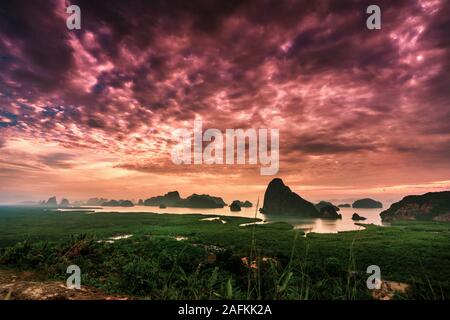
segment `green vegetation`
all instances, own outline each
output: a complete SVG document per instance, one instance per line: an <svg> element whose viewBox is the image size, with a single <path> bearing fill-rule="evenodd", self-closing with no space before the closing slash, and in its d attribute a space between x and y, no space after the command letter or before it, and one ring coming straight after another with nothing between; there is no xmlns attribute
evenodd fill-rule
<svg viewBox="0 0 450 320"><path fill-rule="evenodd" d="M230 217L221 217L225 224L221 220L203 221L206 215L180 215L137 213L101 213L69 212L59 213L40 208L0 207L0 268L7 268L38 271L45 278L65 280L67 266L73 264L80 266L82 273L82 284L96 287L111 293L124 294L140 298L157 299L213 299L230 298L253 299L371 299L370 291L366 289L366 267L373 264L380 266L383 279L404 282L412 286L408 292L395 298L439 299L450 298L450 222L397 222L390 227L366 226L367 230L327 234L304 234L285 223L243 226L239 224L253 222L257 219ZM112 243L104 242L109 238L122 235L134 235L126 239L117 240Z"/></svg>
<svg viewBox="0 0 450 320"><path fill-rule="evenodd" d="M380 214L383 221L406 220L427 220L450 221L450 191L443 191L441 192L431 192L420 195L412 195L404 197L402 200L392 204L390 208L384 211Z"/></svg>

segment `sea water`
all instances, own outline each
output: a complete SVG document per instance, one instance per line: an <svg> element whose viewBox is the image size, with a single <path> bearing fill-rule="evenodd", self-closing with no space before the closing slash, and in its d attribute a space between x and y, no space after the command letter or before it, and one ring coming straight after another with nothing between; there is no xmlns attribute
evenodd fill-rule
<svg viewBox="0 0 450 320"><path fill-rule="evenodd" d="M270 216L257 212L256 217L268 223L273 222L285 222L291 224L296 229L302 229L307 233L311 232L322 233L334 233L343 231L360 230L365 228L359 224L388 225L383 224L379 214L385 209L367 209L345 208L340 208L339 212L342 216L342 219L333 220L329 219L310 219L284 215ZM136 206L132 207L107 207L89 208L89 212L94 213L100 212L145 213L190 214L196 214L228 216L254 218L255 216L255 207L249 208L244 208L239 212L232 212L229 207L209 209L187 208L182 208L168 207L163 209L156 206ZM368 219L361 221L355 221L351 219L353 212ZM68 211L76 209L59 209L59 211Z"/></svg>

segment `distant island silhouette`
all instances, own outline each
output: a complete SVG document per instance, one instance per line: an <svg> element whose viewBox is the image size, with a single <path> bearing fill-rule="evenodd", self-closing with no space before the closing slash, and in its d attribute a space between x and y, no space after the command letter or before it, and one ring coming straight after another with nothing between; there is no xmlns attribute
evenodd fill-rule
<svg viewBox="0 0 450 320"><path fill-rule="evenodd" d="M369 198L364 198L354 201L352 205L348 204L341 204L337 206L328 201L320 201L316 205L304 199L285 185L282 179L276 177L268 185L265 192L263 207L258 210L262 213L268 215L290 215L298 217L330 219L342 219L342 215L337 212L342 208L383 208L382 202ZM201 208L206 209L223 208L228 205L221 197L195 193L183 199L177 191L171 191L163 195L151 197L145 200L139 199L137 204L130 200L110 200L103 198L90 198L85 202L77 201L72 204L64 197L59 204L55 196L50 197L47 201L43 200L38 202L26 201L21 204L37 204L50 208L77 208L86 206L120 207L132 207L136 204L143 206L155 206L163 209L168 207L187 208ZM402 200L391 205L389 209L382 211L380 215L383 221L408 220L427 220L450 221L450 190L441 192L431 192L421 195L414 195L406 196ZM233 200L229 207L231 212L238 212L245 208L250 208L254 205L250 201ZM352 218L355 221L367 219L354 212Z"/></svg>
<svg viewBox="0 0 450 320"><path fill-rule="evenodd" d="M194 208L222 208L227 205L221 197L217 197L204 194L199 195L194 193L186 198L181 198L178 191L174 191L164 194L166 195L152 197L143 201L143 206L162 206L171 207Z"/></svg>
<svg viewBox="0 0 450 320"><path fill-rule="evenodd" d="M360 199L353 202L352 207L353 208L382 208L383 206L381 202L368 198L363 198L365 199Z"/></svg>
<svg viewBox="0 0 450 320"><path fill-rule="evenodd" d="M133 207L134 205L132 201L128 200L109 200L111 201L107 201L103 203L102 202L102 206L115 207Z"/></svg>

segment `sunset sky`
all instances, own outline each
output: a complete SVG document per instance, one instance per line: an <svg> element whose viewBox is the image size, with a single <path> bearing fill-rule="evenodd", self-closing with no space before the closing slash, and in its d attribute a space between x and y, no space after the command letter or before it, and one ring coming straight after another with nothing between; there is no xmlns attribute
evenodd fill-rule
<svg viewBox="0 0 450 320"><path fill-rule="evenodd" d="M118 199L139 199L178 190L184 198L194 192L221 196L227 201L237 199L254 201L263 194L268 182L277 176L307 200L355 199L368 196L383 200L396 200L405 195L450 189L450 0L387 1L282 1L278 0L244 1L37 1L2 0L0 4L0 203L45 199L53 195L81 201L94 196ZM259 166L173 165L170 154L175 142L171 133L178 128L192 128L195 119L201 119L205 128L275 128L280 130L280 172L275 176L260 176ZM366 29L366 7L371 4L379 4L382 14L382 30ZM81 31L66 28L66 7L70 3L81 7Z"/></svg>

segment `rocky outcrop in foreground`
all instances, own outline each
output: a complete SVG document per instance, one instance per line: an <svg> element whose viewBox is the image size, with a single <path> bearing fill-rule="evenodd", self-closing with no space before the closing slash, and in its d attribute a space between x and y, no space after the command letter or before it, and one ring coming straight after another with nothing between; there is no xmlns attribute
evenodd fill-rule
<svg viewBox="0 0 450 320"><path fill-rule="evenodd" d="M365 199L360 199L353 202L352 207L355 208L382 208L382 203L378 201L368 198L363 198Z"/></svg>
<svg viewBox="0 0 450 320"><path fill-rule="evenodd" d="M57 281L43 281L41 280L31 272L15 272L7 270L0 270L0 300L128 300L129 298L121 296L105 294L99 290L89 287L83 286L79 289L69 289L63 282Z"/></svg>
<svg viewBox="0 0 450 320"><path fill-rule="evenodd" d="M378 289L372 290L372 297L377 300L390 300L394 299L396 294L400 293L401 294L406 294L411 288L409 284L394 281L382 280L381 279L381 284L380 289Z"/></svg>
<svg viewBox="0 0 450 320"><path fill-rule="evenodd" d="M265 192L263 208L260 211L265 214L274 215L294 215L308 217L319 217L320 215L314 204L307 201L294 192L291 191L289 187L285 185L281 179L275 177L269 184Z"/></svg>
<svg viewBox="0 0 450 320"><path fill-rule="evenodd" d="M445 191L441 192L432 192L421 195L415 195L404 197L402 200L391 205L390 208L380 213L380 215L383 221L408 220L427 220L446 221L450 221L450 191Z"/></svg>

